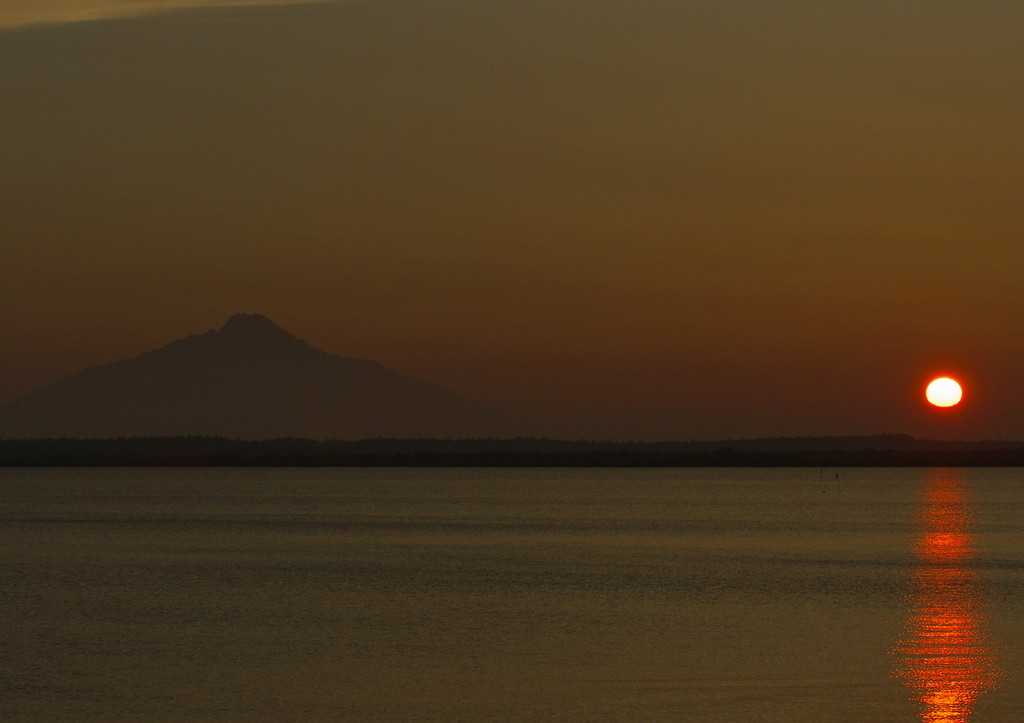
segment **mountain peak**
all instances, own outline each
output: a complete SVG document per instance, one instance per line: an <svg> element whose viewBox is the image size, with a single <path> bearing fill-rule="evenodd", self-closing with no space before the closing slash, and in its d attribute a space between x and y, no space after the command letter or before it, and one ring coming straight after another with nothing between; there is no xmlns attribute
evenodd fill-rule
<svg viewBox="0 0 1024 723"><path fill-rule="evenodd" d="M261 314L239 314L232 315L221 328L215 332L215 336L222 339L237 341L246 341L258 343L277 342L300 342L296 337Z"/></svg>
<svg viewBox="0 0 1024 723"><path fill-rule="evenodd" d="M274 330L278 332L288 333L265 316L261 314L238 313L230 316L220 331L233 330Z"/></svg>

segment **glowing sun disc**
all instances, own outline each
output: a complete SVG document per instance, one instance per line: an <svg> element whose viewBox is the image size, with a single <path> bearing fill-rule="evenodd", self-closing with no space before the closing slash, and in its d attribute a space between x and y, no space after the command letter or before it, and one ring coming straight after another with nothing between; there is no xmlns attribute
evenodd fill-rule
<svg viewBox="0 0 1024 723"><path fill-rule="evenodd" d="M948 377L943 377L932 380L927 387L925 394L929 403L939 407L950 407L956 405L961 401L963 393L961 386L956 380Z"/></svg>

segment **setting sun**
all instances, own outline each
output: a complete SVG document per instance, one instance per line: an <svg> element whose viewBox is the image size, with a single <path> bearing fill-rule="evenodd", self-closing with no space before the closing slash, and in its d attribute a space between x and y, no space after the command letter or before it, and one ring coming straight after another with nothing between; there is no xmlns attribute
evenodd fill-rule
<svg viewBox="0 0 1024 723"><path fill-rule="evenodd" d="M942 377L932 380L928 385L925 394L928 402L935 406L942 407L951 407L956 405L961 401L963 393L961 386L956 380L948 377Z"/></svg>

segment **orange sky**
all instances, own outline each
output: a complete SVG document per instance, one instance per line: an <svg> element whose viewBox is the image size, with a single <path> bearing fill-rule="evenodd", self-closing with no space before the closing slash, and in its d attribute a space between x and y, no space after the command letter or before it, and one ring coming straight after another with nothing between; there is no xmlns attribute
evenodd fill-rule
<svg viewBox="0 0 1024 723"><path fill-rule="evenodd" d="M1020 281L1024 276L1024 137L1024 49L1019 38L1024 6L1001 2L670 2L666 0L380 0L200 8L120 19L125 2L92 3L100 20L77 22L83 3L52 1L46 24L29 25L0 9L0 205L4 230L0 402L88 365L120 359L221 324L232 312L260 312L321 349L368 359L542 421L555 434L651 438L904 432L942 438L1024 437ZM925 409L922 387L932 371L966 375L965 404L951 415Z"/></svg>

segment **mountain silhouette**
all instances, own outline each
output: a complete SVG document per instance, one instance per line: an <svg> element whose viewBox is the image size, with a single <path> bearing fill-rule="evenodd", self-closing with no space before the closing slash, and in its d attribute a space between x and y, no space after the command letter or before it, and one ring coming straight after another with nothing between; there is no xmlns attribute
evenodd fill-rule
<svg viewBox="0 0 1024 723"><path fill-rule="evenodd" d="M513 434L514 423L495 409L462 399L438 386L398 374L373 361L341 357L314 348L259 314L240 314L231 317L221 329L186 337L131 359L83 370L0 407L0 438L94 438L210 435L242 439L267 439L289 437L332 439L443 437L469 438Z"/></svg>

